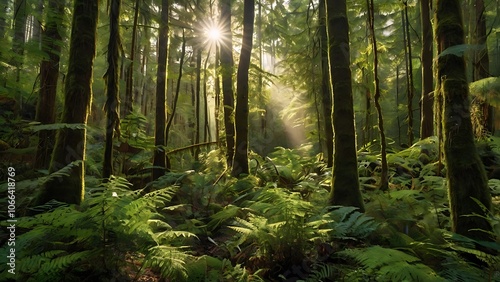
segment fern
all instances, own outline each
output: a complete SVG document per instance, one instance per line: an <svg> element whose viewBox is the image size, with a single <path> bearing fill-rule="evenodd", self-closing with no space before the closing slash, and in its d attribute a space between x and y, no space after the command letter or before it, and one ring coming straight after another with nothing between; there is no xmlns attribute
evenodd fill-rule
<svg viewBox="0 0 500 282"><path fill-rule="evenodd" d="M372 246L364 249L350 249L337 253L341 256L352 258L363 266L366 271L373 273L375 273L377 281L447 281L441 277L431 268L423 264L419 258L398 250L385 248L380 246Z"/></svg>

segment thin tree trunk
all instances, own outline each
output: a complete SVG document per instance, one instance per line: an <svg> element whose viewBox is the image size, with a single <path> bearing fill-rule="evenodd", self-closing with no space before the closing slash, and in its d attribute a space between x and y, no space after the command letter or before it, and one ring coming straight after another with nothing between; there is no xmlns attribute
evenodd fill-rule
<svg viewBox="0 0 500 282"><path fill-rule="evenodd" d="M172 111L172 112L169 119L168 120L165 131L165 146L169 145L168 144L170 129L172 124L175 117L177 106L179 95L180 95L181 81L183 73L183 67L185 56L186 45L186 41L184 32L183 28L182 35L182 43L180 59L179 66L179 73L176 84L176 90L175 95L173 100ZM167 169L170 169L170 163L168 157L169 156L166 156L167 160L166 159Z"/></svg>
<svg viewBox="0 0 500 282"><path fill-rule="evenodd" d="M219 63L220 57L220 46L217 45L215 54L216 54L214 66L214 81L215 103L215 129L216 133L215 138L218 149L221 146L220 141L220 96L221 92L220 83L220 77L218 71L219 67L220 67Z"/></svg>
<svg viewBox="0 0 500 282"><path fill-rule="evenodd" d="M122 112L122 116L125 117L132 112L134 99L133 98L133 90L134 64L136 49L137 28L138 22L138 17L140 6L140 0L136 0L134 10L134 18L133 23L131 44L130 55L130 63L126 71L126 82L125 97Z"/></svg>
<svg viewBox="0 0 500 282"><path fill-rule="evenodd" d="M413 131L413 100L414 94L413 73L411 43L409 28L408 9L407 1L403 1L404 6L404 10L402 12L403 25L405 48L406 74L407 80L407 115L408 129L407 133L409 146L413 145L413 137L414 139Z"/></svg>
<svg viewBox="0 0 500 282"><path fill-rule="evenodd" d="M196 89L195 93L196 97L195 102L195 139L194 143L196 144L200 143L201 120L200 112L201 96L201 71L202 51L201 46L198 45L196 53L196 86L195 84ZM195 148L195 153L194 157L195 161L199 161L199 156L200 150L199 148Z"/></svg>
<svg viewBox="0 0 500 282"><path fill-rule="evenodd" d="M452 231L479 240L492 240L491 235L485 232L493 231L487 219L492 204L488 181L484 167L480 159L475 145L470 114L468 95L469 95L465 62L463 57L450 53L442 56L442 52L453 46L464 44L464 32L461 11L459 1L455 0L437 0L436 22L436 37L438 49L437 68L436 77L440 79L440 90L443 97L444 105L442 113L444 132L444 150L447 167L447 177L450 205ZM487 210L479 206L473 199L479 201Z"/></svg>
<svg viewBox="0 0 500 282"><path fill-rule="evenodd" d="M15 73L16 77L15 82L18 83L20 82L20 76L21 70L23 66L24 60L25 40L26 24L27 16L26 12L27 6L26 0L15 0L14 5L14 35L12 41L12 49L14 54L15 54L12 58L11 64L15 67ZM22 92L17 89L15 90L16 96L19 96L18 100L21 110L23 106L23 99Z"/></svg>
<svg viewBox="0 0 500 282"><path fill-rule="evenodd" d="M386 139L384 129L383 117L382 112L381 106L379 101L381 95L380 90L380 86L378 74L378 58L377 43L375 34L374 21L374 9L373 0L367 0L368 11L369 19L369 26L371 33L372 47L374 59L374 75L375 93L374 97L375 101L375 106L377 110L378 116L378 124L380 136L381 150L381 177L379 185L380 190L384 191L388 190L388 168L386 152Z"/></svg>
<svg viewBox="0 0 500 282"><path fill-rule="evenodd" d="M223 40L220 47L220 58L222 81L223 103L225 135L227 164L232 167L235 147L235 128L233 115L234 113L234 101L233 82L232 78L234 61L233 63L232 44L231 17L231 0L221 0L220 5L222 32L222 36Z"/></svg>
<svg viewBox="0 0 500 282"><path fill-rule="evenodd" d="M321 75L321 86L323 110L325 132L326 155L327 167L333 167L333 126L331 116L332 118L332 93L331 89L329 68L328 61L328 43L326 21L326 17L325 0L320 0L319 7L319 27L320 45L321 67L322 74Z"/></svg>
<svg viewBox="0 0 500 282"><path fill-rule="evenodd" d="M330 196L330 203L333 205L341 205L358 207L363 213L364 209L364 205L359 186L355 133L351 74L350 65L349 28L346 4L346 0L333 0L326 3L328 42L328 51L329 59L331 88L333 91L333 127L335 134L335 146L332 179L332 186Z"/></svg>
<svg viewBox="0 0 500 282"><path fill-rule="evenodd" d="M58 29L64 25L61 16L64 12L65 4L65 0L51 0L48 4L48 9L45 27L45 30L42 35L43 44L41 49L48 54L48 59L42 60L40 68L40 91L37 106L36 115L35 119L42 124L51 124L55 122L55 106L59 73L59 67L62 37ZM50 162L50 158L54 147L55 139L55 132L52 130L41 130L38 135L38 144L34 167L37 169L48 169Z"/></svg>
<svg viewBox="0 0 500 282"><path fill-rule="evenodd" d="M252 50L253 38L253 29L255 13L255 0L244 0L243 33L242 45L237 74L237 87L236 110L235 116L236 134L235 150L231 175L236 176L249 173L248 156L248 116L249 112L248 99L248 75Z"/></svg>
<svg viewBox="0 0 500 282"><path fill-rule="evenodd" d="M166 112L165 108L166 106L166 88L167 64L168 42L168 37L169 29L168 25L169 7L169 0L162 0L161 13L160 30L159 28L158 53L157 82L156 88L155 133L155 147L153 163L155 167L153 170L153 180L157 179L164 174L166 165L166 157L164 148L165 144Z"/></svg>
<svg viewBox="0 0 500 282"><path fill-rule="evenodd" d="M107 98L105 108L107 118L103 167L103 172L102 176L106 182L113 173L113 139L115 132L119 135L119 74L118 63L121 43L119 27L121 0L112 0L109 7L110 27L109 26L110 33L107 54L107 58L108 68L104 76L106 83Z"/></svg>
<svg viewBox="0 0 500 282"><path fill-rule="evenodd" d="M421 57L422 83L421 106L421 117L420 138L424 139L434 135L433 116L434 116L433 109L433 105L434 101L433 96L433 71L432 66L433 46L432 42L433 38L431 22L430 18L431 2L430 0L421 0L420 3L421 14L422 42Z"/></svg>
<svg viewBox="0 0 500 282"><path fill-rule="evenodd" d="M483 0L475 0L476 11L476 30L474 33L475 40L477 45L481 46L481 49L475 53L474 64L474 75L473 79L474 81L489 77L490 76L489 65L489 60L487 44L487 39L486 20L484 2ZM483 131L487 134L493 134L494 132L493 107L487 102L485 101L480 104L482 111L482 125Z"/></svg>
<svg viewBox="0 0 500 282"><path fill-rule="evenodd" d="M73 18L68 69L66 79L63 114L60 122L70 124L81 124L86 125L92 96L92 80L93 64L96 47L96 36L98 12L98 0L74 0ZM58 132L49 172L54 172L75 161L68 175L58 178L53 178L49 181L45 182L36 201L39 205L53 199L71 204L80 204L84 197L84 167L86 143L86 129L77 129L61 128Z"/></svg>
<svg viewBox="0 0 500 282"><path fill-rule="evenodd" d="M207 82L207 75L208 61L210 56L211 50L209 49L204 65L203 72L203 94L204 102L203 100L204 106L204 142L212 141L211 140L211 135L209 125L209 112L208 103Z"/></svg>

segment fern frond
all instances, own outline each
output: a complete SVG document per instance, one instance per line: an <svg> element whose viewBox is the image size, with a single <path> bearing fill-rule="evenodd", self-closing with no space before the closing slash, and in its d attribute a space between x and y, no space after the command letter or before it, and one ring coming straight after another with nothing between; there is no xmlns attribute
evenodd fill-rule
<svg viewBox="0 0 500 282"><path fill-rule="evenodd" d="M378 246L373 246L363 249L350 249L339 252L340 255L350 257L355 260L368 270L376 272L382 281L446 281L441 277L431 268L421 263L420 259L398 250L385 248Z"/></svg>

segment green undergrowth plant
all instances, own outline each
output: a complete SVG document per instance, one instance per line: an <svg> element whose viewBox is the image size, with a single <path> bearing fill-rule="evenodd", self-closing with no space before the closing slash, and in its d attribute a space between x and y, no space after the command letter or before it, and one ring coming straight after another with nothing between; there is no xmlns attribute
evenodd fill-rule
<svg viewBox="0 0 500 282"><path fill-rule="evenodd" d="M114 178L95 187L88 187L85 200L80 207L52 201L42 206L35 207L38 214L17 218L16 229L16 272L15 277L17 281L83 281L84 278L96 281L111 281L118 278L122 281L132 280L133 276L138 275L147 267L156 269L165 276L187 278L185 262L190 256L184 246L182 238L195 236L189 232L174 230L162 217L158 210L168 204L177 188L173 186L165 187L141 196L141 191L131 191L129 182L122 178ZM8 277L5 261L1 261L1 277ZM6 252L8 245L3 245L2 252ZM143 268L136 268L136 264L143 265Z"/></svg>
<svg viewBox="0 0 500 282"><path fill-rule="evenodd" d="M378 225L372 218L360 213L354 207L328 207L314 206L311 202L304 200L298 192L292 192L286 189L270 186L261 188L253 193L252 197L241 202L237 205L228 205L221 211L212 216L212 221L208 223L208 227L213 229L226 224L232 232L227 231L233 238L220 243L220 247L226 249L232 259L242 263L251 270L265 269L266 277L276 277L285 273L292 276L300 269L305 278L310 270L309 264L319 255L317 250L321 244L327 244L333 240L361 240L377 229Z"/></svg>

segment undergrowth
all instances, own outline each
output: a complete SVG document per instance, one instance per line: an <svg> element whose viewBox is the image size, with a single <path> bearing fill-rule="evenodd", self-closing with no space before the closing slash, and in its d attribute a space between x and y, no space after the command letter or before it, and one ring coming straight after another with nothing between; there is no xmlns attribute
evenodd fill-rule
<svg viewBox="0 0 500 282"><path fill-rule="evenodd" d="M318 156L309 154L307 146L294 150L279 148L266 158L252 154L250 175L238 179L230 177L224 166L224 152L217 150L204 153L196 170L172 171L142 187L134 187L125 179L135 176L114 177L107 182L87 176L85 200L81 206L72 206L52 201L42 206L21 210L16 226L16 281L161 281L313 281L500 281L500 245L496 242L477 241L450 232L448 200L444 175L445 167L438 166L435 139L419 141L410 148L390 154L390 191L383 193L374 189L372 184L379 176L379 163L377 153L365 152L360 154L359 170L366 211L363 215L354 207L329 206L328 202L331 173L319 160ZM38 179L19 180L16 190L23 206L29 206L37 187L49 178L64 175L68 167ZM497 238L500 230L499 210L496 203L488 218L494 228L493 238ZM500 196L500 181L491 178L490 185L495 204ZM483 153L495 165L497 147L493 141ZM4 255L0 268L2 279L9 276ZM0 251L7 253L9 246L5 243ZM8 185L2 184L0 190L5 193ZM7 234L2 233L2 243L6 242Z"/></svg>

